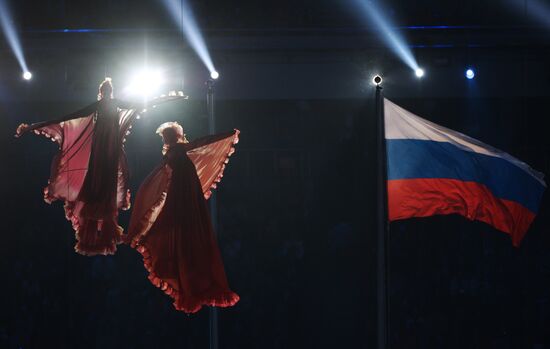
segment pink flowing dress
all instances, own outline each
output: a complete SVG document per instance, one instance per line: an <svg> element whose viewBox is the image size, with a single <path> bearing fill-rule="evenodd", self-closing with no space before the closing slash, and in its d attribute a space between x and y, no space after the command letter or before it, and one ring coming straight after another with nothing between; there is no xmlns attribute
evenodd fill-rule
<svg viewBox="0 0 550 349"><path fill-rule="evenodd" d="M145 179L136 196L127 239L141 254L151 282L173 298L175 309L190 313L197 312L204 305L226 307L234 305L239 299L238 295L230 290L228 284L206 201L211 196L211 191L221 179L224 169L229 157L234 151L233 145L237 143L239 131L235 130L227 133L204 137L190 143L180 143L170 146L161 164Z"/></svg>
<svg viewBox="0 0 550 349"><path fill-rule="evenodd" d="M75 231L76 241L75 250L82 255L115 254L117 244L121 242L122 229L118 224L118 211L130 209L130 192L128 186L128 169L123 146L124 139L139 111L131 105L116 99L104 98L76 112L58 119L33 124L27 130L45 136L58 143L59 151L52 161L50 178L44 192L44 200L49 203L63 199L66 217L72 224ZM180 98L171 96L154 100L151 105Z"/></svg>

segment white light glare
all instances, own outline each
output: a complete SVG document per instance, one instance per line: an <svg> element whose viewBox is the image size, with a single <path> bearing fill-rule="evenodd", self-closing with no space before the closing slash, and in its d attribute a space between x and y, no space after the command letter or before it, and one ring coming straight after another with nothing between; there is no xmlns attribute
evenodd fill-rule
<svg viewBox="0 0 550 349"><path fill-rule="evenodd" d="M475 73L473 69L470 68L466 70L465 74L466 78L470 80L474 78L475 77Z"/></svg>
<svg viewBox="0 0 550 349"><path fill-rule="evenodd" d="M216 80L217 79L219 78L219 74L218 72L214 70L215 71L212 71L210 75L212 79Z"/></svg>
<svg viewBox="0 0 550 349"><path fill-rule="evenodd" d="M419 78L422 78L423 77L425 73L423 69L419 68L418 67L415 71L415 75Z"/></svg>
<svg viewBox="0 0 550 349"><path fill-rule="evenodd" d="M163 82L163 78L161 72L158 70L152 70L144 69L136 74L127 88L126 86L125 92L132 95L150 96L158 91Z"/></svg>
<svg viewBox="0 0 550 349"><path fill-rule="evenodd" d="M25 71L22 76L23 76L23 79L28 80L30 80L32 77L32 73L28 71Z"/></svg>

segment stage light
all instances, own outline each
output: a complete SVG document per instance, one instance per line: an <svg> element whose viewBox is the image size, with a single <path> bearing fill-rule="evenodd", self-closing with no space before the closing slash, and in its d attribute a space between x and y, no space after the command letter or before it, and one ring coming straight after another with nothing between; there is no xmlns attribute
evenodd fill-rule
<svg viewBox="0 0 550 349"><path fill-rule="evenodd" d="M23 79L27 80L31 80L32 78L32 73L28 71L25 71L22 76L23 78Z"/></svg>
<svg viewBox="0 0 550 349"><path fill-rule="evenodd" d="M379 86L382 82L383 81L381 76L379 75L375 75L372 80L373 84L376 84L374 85Z"/></svg>
<svg viewBox="0 0 550 349"><path fill-rule="evenodd" d="M470 80L474 78L475 76L475 72L472 68L468 68L465 73L466 78Z"/></svg>
<svg viewBox="0 0 550 349"><path fill-rule="evenodd" d="M418 78L422 78L423 77L425 73L423 69L419 68L418 68L416 69L415 70L415 74Z"/></svg>
<svg viewBox="0 0 550 349"><path fill-rule="evenodd" d="M212 71L210 75L212 79L216 80L217 79L219 78L219 74L218 72L214 70L215 71Z"/></svg>
<svg viewBox="0 0 550 349"><path fill-rule="evenodd" d="M157 92L163 83L163 78L162 74L160 70L143 69L134 75L129 85L125 89L125 93L132 95L140 95L145 97L150 96Z"/></svg>

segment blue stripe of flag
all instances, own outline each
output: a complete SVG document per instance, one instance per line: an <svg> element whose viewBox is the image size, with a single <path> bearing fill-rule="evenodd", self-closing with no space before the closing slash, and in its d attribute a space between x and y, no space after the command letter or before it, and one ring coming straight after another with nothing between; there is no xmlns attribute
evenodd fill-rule
<svg viewBox="0 0 550 349"><path fill-rule="evenodd" d="M387 139L388 168L388 179L403 179L432 178L451 179L476 182L485 185L498 198L517 202L536 214L544 191L544 186L529 174L507 160L500 158L463 150L448 142L439 142L427 140L405 139Z"/></svg>

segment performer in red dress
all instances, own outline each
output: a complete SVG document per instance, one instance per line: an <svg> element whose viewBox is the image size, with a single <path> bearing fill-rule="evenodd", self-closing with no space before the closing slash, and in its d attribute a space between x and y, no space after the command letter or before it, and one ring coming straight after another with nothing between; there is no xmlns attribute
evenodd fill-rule
<svg viewBox="0 0 550 349"><path fill-rule="evenodd" d="M228 158L234 151L233 145L237 143L239 131L235 130L227 133L203 137L192 142L187 142L182 127L174 122L162 124L157 131L162 137L164 142L164 160L144 181L137 194L126 240L141 253L151 282L173 298L175 309L190 313L197 312L204 305L225 307L232 306L239 300L239 296L229 289L206 201L222 176Z"/></svg>
<svg viewBox="0 0 550 349"><path fill-rule="evenodd" d="M130 205L130 195L128 187L128 170L123 146L124 138L142 107L138 110L132 105L113 98L113 89L110 78L106 78L99 87L98 101L78 111L58 119L28 125L23 123L17 128L16 137L29 131L46 136L59 144L60 150L53 160L48 185L44 190L44 200L49 203L59 199L65 201L66 218L71 221L76 234L75 250L83 255L112 254L116 251L116 245L121 242L122 228L117 224L118 209L128 209ZM167 99L181 98L176 95Z"/></svg>

